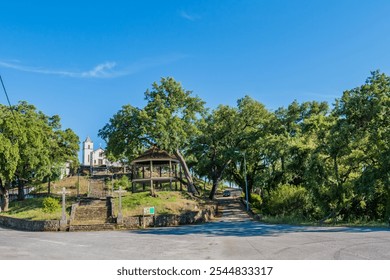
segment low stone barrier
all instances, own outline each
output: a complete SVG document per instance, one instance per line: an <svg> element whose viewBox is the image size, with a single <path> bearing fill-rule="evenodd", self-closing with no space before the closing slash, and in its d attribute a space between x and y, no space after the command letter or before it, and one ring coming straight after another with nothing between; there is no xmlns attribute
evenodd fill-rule
<svg viewBox="0 0 390 280"><path fill-rule="evenodd" d="M127 229L132 229L146 227L162 227L173 226L206 222L214 218L216 211L216 206L210 206L206 208L198 211L190 211L183 213L179 215L169 214L162 214L154 216L138 216L124 217L123 222L120 226Z"/></svg>
<svg viewBox="0 0 390 280"><path fill-rule="evenodd" d="M217 205L207 205L205 208L198 211L189 211L179 215L167 214L162 214L154 216L138 216L124 217L122 224L109 223L103 224L81 225L83 224L77 225L77 230L87 231L96 230L112 230L116 228L134 229L146 227L163 227L190 224L203 223L213 219L217 211ZM61 229L59 220L54 220L34 221L9 217L5 216L0 216L0 226L21 230L32 231L60 231ZM66 229L72 231L72 225Z"/></svg>
<svg viewBox="0 0 390 280"><path fill-rule="evenodd" d="M20 230L33 231L59 231L60 229L60 221L58 220L54 220L34 221L28 220L15 218L4 216L0 216L0 225L11 228Z"/></svg>

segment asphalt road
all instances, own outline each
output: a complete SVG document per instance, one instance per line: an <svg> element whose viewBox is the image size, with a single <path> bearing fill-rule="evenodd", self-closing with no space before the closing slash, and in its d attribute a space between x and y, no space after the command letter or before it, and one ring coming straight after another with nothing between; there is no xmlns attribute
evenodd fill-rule
<svg viewBox="0 0 390 280"><path fill-rule="evenodd" d="M79 232L29 232L17 231L0 227L0 259L38 259L42 260L57 259L128 259L249 259L306 260L359 259L390 260L390 233L389 229L329 227L308 227L281 225L268 225L253 221L242 211L237 203L229 203L223 206L223 216L215 221L206 224L165 228L154 228L145 230L123 231Z"/></svg>

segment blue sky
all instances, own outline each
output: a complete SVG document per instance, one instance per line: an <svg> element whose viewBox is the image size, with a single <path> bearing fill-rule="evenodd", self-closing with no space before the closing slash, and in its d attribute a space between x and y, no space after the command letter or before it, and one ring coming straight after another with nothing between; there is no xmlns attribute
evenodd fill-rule
<svg viewBox="0 0 390 280"><path fill-rule="evenodd" d="M84 140L88 135L99 145L103 141L97 137L98 131L123 104L130 104L140 107L145 105L143 92L162 77L170 76L181 82L184 88L205 100L208 107L214 108L220 104L235 105L238 98L249 95L263 103L270 109L286 106L295 99L301 102L315 100L332 102L346 90L361 85L373 70L379 69L386 74L390 75L390 1L283 1L279 0L215 1L49 1L15 1L2 1L0 8L0 71L13 104L25 99L48 115L59 114L64 128L70 127ZM0 103L6 104L5 95L0 93Z"/></svg>

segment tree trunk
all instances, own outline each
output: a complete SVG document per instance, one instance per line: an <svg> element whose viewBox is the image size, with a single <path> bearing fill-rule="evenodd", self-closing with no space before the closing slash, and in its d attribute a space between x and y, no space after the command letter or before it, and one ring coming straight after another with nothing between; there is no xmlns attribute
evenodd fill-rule
<svg viewBox="0 0 390 280"><path fill-rule="evenodd" d="M183 156L182 155L179 150L176 149L174 152L175 155L178 159L179 160L184 172L184 174L186 178L188 186L187 185L188 192L190 192L194 194L198 194L198 192L195 187L190 172L186 163Z"/></svg>
<svg viewBox="0 0 390 280"><path fill-rule="evenodd" d="M0 213L2 212L3 208L3 204L4 198L5 188L3 186L2 180L0 176Z"/></svg>
<svg viewBox="0 0 390 280"><path fill-rule="evenodd" d="M251 201L251 195L253 188L254 181L252 176L247 174L247 179L248 195L248 199L250 203ZM245 192L245 197L246 195L246 190Z"/></svg>
<svg viewBox="0 0 390 280"><path fill-rule="evenodd" d="M221 169L220 173L217 168L213 171L214 175L212 177L213 184L212 189L209 196L210 199L214 199L215 194L219 183L222 178L222 176L227 166L230 164L231 160L231 158Z"/></svg>
<svg viewBox="0 0 390 280"><path fill-rule="evenodd" d="M213 181L212 185L212 188L210 192L209 198L212 200L214 199L216 191L218 187L218 185L220 181L220 176L217 176L211 180Z"/></svg>
<svg viewBox="0 0 390 280"><path fill-rule="evenodd" d="M9 198L8 189L2 182L0 178L0 195L1 201L0 208L0 212L4 212L8 211L9 205Z"/></svg>
<svg viewBox="0 0 390 280"><path fill-rule="evenodd" d="M336 177L337 185L338 187L340 184L339 170L338 168L337 157L335 156L333 157L334 171Z"/></svg>
<svg viewBox="0 0 390 280"><path fill-rule="evenodd" d="M19 179L18 182L18 200L20 201L25 199L25 195L24 190L25 184L23 179Z"/></svg>

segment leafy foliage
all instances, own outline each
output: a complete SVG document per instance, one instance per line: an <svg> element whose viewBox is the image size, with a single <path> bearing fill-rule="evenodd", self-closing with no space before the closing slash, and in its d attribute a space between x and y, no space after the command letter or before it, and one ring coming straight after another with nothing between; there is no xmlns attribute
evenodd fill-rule
<svg viewBox="0 0 390 280"><path fill-rule="evenodd" d="M171 78L162 79L160 84L153 83L152 90L145 93L147 104L142 110L126 105L101 131L101 136L109 140L110 151L118 157L122 155L130 158L146 147L156 144L169 151L181 148L190 160L190 167L201 177L206 177L214 183L209 198L213 198L219 183L224 180L233 181L245 191L246 180L249 194L256 190L260 195L251 196L253 205L272 215L292 215L324 221L331 219L339 221L356 220L387 220L390 214L390 120L388 116L390 105L390 77L377 71L372 73L364 85L344 92L331 110L326 102L293 102L286 108L269 111L259 102L247 96L238 100L236 107L221 105L211 112L204 113L202 100L193 97Z"/></svg>
<svg viewBox="0 0 390 280"><path fill-rule="evenodd" d="M11 108L0 104L0 194L3 202L1 206L2 210L7 210L8 205L7 197L8 189L13 185L17 184L18 190L19 200L24 200L24 195L23 190L25 185L30 183L39 182L58 176L60 167L67 162L71 162L75 168L78 164L79 137L70 129L61 130L60 119L58 115L48 116L38 110L32 105L24 101Z"/></svg>
<svg viewBox="0 0 390 280"><path fill-rule="evenodd" d="M198 123L199 130L203 132L193 139L191 151L197 160L196 169L202 176L206 176L213 181L213 187L209 197L213 198L219 183L223 177L229 178L245 189L245 179L243 175L244 166L247 170L248 188L250 192L254 185L257 175L263 168L261 146L263 142L263 135L266 133L269 120L271 115L262 104L247 96L237 101L237 108L221 105L205 117L202 121Z"/></svg>
<svg viewBox="0 0 390 280"><path fill-rule="evenodd" d="M127 176L123 176L119 179L114 181L114 190L119 190L119 187L123 188L122 189L122 190L126 190L130 191L131 187L131 184Z"/></svg>
<svg viewBox="0 0 390 280"><path fill-rule="evenodd" d="M169 152L173 152L179 149L187 149L191 138L198 133L197 127L194 125L199 116L204 110L203 108L204 102L197 97L191 96L192 92L184 90L181 85L172 78L162 78L160 84L153 83L152 89L145 92L145 97L147 104L143 109L137 108L130 105L126 105L121 108L99 132L99 136L106 140L107 144L107 151L117 159L125 156L128 160L132 160L141 151L155 145Z"/></svg>
<svg viewBox="0 0 390 280"><path fill-rule="evenodd" d="M52 213L58 211L61 207L60 202L56 199L52 197L47 197L43 199L42 206L42 211L46 213Z"/></svg>
<svg viewBox="0 0 390 280"><path fill-rule="evenodd" d="M142 109L136 108L130 105L123 106L121 110L111 118L109 123L104 126L99 132L99 136L103 138L107 143L107 151L109 155L116 159L125 159L129 162L142 151L153 146L157 146L159 148L175 154L179 160L183 168L184 174L187 180L189 191L196 192L193 185L192 177L181 152L187 150L191 139L199 132L195 124L198 119L204 112L204 102L197 97L192 96L192 92L184 90L180 83L175 81L173 78L161 78L160 84L153 82L152 89L145 92L146 106Z"/></svg>
<svg viewBox="0 0 390 280"><path fill-rule="evenodd" d="M259 194L256 194L252 193L249 200L251 204L251 206L257 209L261 209L262 203L263 205L263 200Z"/></svg>
<svg viewBox="0 0 390 280"><path fill-rule="evenodd" d="M310 198L308 192L305 188L300 186L284 185L280 185L275 189L271 191L269 197L267 201L267 209L270 214L275 215L290 215L295 216L303 215L307 214L310 210Z"/></svg>

